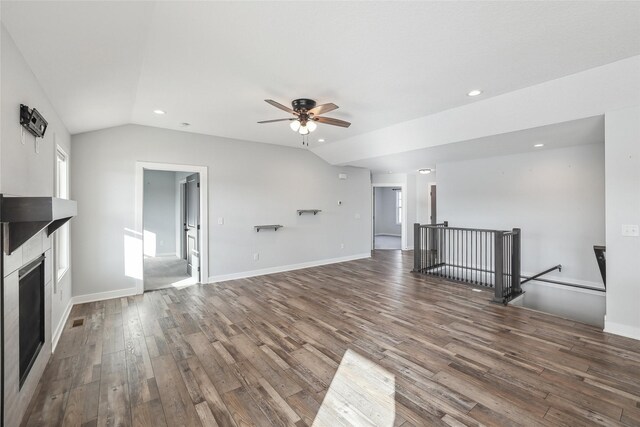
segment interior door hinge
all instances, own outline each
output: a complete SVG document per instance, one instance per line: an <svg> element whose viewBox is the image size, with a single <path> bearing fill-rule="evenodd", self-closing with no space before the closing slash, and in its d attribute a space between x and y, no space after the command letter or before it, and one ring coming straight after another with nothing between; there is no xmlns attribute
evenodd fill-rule
<svg viewBox="0 0 640 427"><path fill-rule="evenodd" d="M200 183L197 183L197 188L200 188Z"/></svg>

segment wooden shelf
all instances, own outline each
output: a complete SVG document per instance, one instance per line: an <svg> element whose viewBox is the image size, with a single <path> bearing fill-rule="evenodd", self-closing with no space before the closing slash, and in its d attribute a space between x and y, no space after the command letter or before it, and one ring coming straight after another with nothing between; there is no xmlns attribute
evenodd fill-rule
<svg viewBox="0 0 640 427"><path fill-rule="evenodd" d="M0 222L6 223L3 245L3 250L9 256L13 251L39 232L46 229L48 236L77 214L77 206L76 201L51 197L9 197L0 194Z"/></svg>
<svg viewBox="0 0 640 427"><path fill-rule="evenodd" d="M258 232L261 230L266 229L272 229L275 231L279 230L278 229L284 227L281 225L258 225L254 226L255 231Z"/></svg>
<svg viewBox="0 0 640 427"><path fill-rule="evenodd" d="M315 215L320 212L322 211L318 209L300 209L302 210L297 210L298 215L301 216L302 214L309 213L313 213L313 215Z"/></svg>

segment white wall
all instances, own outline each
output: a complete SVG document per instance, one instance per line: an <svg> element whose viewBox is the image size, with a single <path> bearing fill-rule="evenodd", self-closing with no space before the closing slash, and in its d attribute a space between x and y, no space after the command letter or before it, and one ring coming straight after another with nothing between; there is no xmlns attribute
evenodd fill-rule
<svg viewBox="0 0 640 427"><path fill-rule="evenodd" d="M606 184L606 209L607 287L606 316L605 331L640 339L640 237L626 237L621 235L622 224L640 224L640 107L636 107L610 112L605 115Z"/></svg>
<svg viewBox="0 0 640 427"><path fill-rule="evenodd" d="M70 135L49 101L47 97L4 26L0 24L1 28L0 89L0 120L1 124L0 135L0 193L21 196L54 196L55 145L60 145L69 156L69 162L73 165L74 159L70 144ZM22 144L22 127L19 123L19 107L21 103L37 109L49 123L44 139L38 137L40 153L36 153L34 136L26 132ZM70 302L72 281L69 270L54 289L56 291L52 297L51 318L54 332L62 321L64 313Z"/></svg>
<svg viewBox="0 0 640 427"><path fill-rule="evenodd" d="M209 190L209 270L214 279L232 277L259 270L351 257L368 256L370 252L371 230L371 184L369 171L364 169L331 166L307 150L276 146L134 125L128 125L73 136L72 145L74 152L72 194L83 210L74 225L74 248L92 248L73 251L75 285L73 294L82 295L119 290L130 290L135 287L135 279L125 275L125 236L136 238L134 205L136 161L159 162L207 166ZM277 231L254 232L253 225L281 223L285 227ZM322 209L318 215L297 216L296 209ZM338 173L348 173L348 180L338 180ZM224 225L218 225L218 218L224 218ZM257 252L259 260L253 261Z"/></svg>
<svg viewBox="0 0 640 427"><path fill-rule="evenodd" d="M401 225L396 222L396 192L393 187L375 187L375 235L382 234L401 236Z"/></svg>
<svg viewBox="0 0 640 427"><path fill-rule="evenodd" d="M144 170L144 215L143 219L145 238L145 255L150 256L175 255L176 251L176 238L178 221L176 217L178 202L176 191L176 172Z"/></svg>
<svg viewBox="0 0 640 427"><path fill-rule="evenodd" d="M561 263L563 268L561 273L556 272L546 277L602 288L602 282L593 251L593 244L605 244L604 189L604 144L592 144L506 156L459 162L437 164L438 181L437 198L438 222L448 220L450 226L507 230L513 228L522 228L522 274L534 274Z"/></svg>

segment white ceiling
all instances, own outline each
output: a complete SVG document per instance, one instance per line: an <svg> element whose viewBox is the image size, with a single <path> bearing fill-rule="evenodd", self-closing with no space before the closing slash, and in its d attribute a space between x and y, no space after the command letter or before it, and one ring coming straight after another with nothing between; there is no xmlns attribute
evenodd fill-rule
<svg viewBox="0 0 640 427"><path fill-rule="evenodd" d="M260 125L256 121L288 116L262 101L269 97L285 104L298 97L311 97L320 103L334 102L342 108L327 115L354 122L349 129L320 125L312 140L323 138L331 142L592 68L640 53L640 2L205 2L12 2L2 1L2 20L72 134L128 123L183 130L181 122L192 123L187 131L299 147L301 138L288 129L287 123ZM465 93L477 87L486 91L477 98L468 98ZM163 117L151 113L156 108L168 111Z"/></svg>
<svg viewBox="0 0 640 427"><path fill-rule="evenodd" d="M352 162L351 165L370 169L374 174L387 173L403 173L416 174L418 169L428 168L437 170L437 164L444 162L499 156L588 144L604 143L604 116L598 116L572 121L485 137L456 143L447 144ZM537 144L544 144L544 147L533 147Z"/></svg>

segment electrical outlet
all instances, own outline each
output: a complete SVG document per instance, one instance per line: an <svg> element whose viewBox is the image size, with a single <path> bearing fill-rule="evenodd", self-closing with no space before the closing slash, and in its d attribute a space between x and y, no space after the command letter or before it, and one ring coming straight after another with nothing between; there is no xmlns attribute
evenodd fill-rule
<svg viewBox="0 0 640 427"><path fill-rule="evenodd" d="M629 237L636 237L640 236L640 229L638 225L628 224L623 224L622 227L622 236Z"/></svg>
<svg viewBox="0 0 640 427"><path fill-rule="evenodd" d="M359 220L361 217L360 213L355 213L354 218L357 220Z"/></svg>
<svg viewBox="0 0 640 427"><path fill-rule="evenodd" d="M254 253L253 256L254 261L259 261L259 253Z"/></svg>
<svg viewBox="0 0 640 427"><path fill-rule="evenodd" d="M343 249L344 249L345 246L344 243L341 243L340 248Z"/></svg>
<svg viewBox="0 0 640 427"><path fill-rule="evenodd" d="M218 221L218 225L223 225L224 223L224 219L223 217L219 217L217 223Z"/></svg>

